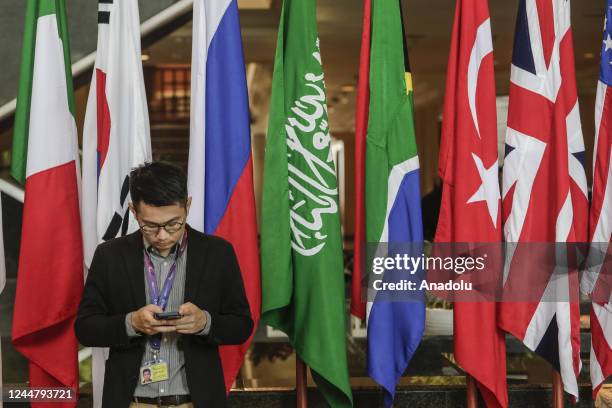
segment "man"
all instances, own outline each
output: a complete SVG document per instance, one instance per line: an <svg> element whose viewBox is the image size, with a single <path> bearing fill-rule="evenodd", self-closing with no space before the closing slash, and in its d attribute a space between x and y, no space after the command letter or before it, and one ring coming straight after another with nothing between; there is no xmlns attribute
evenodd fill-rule
<svg viewBox="0 0 612 408"><path fill-rule="evenodd" d="M182 170L172 165L154 162L142 165L130 173L131 210L140 227L138 232L100 244L96 250L89 272L75 325L76 336L84 346L110 347L110 354L107 360L102 404L104 408L167 406L205 408L226 406L225 386L218 348L221 344L239 344L247 340L252 331L253 325L236 257L231 244L219 238L205 235L190 228L186 221L191 199L187 194L186 176ZM164 320L156 313L179 312L177 320Z"/></svg>
<svg viewBox="0 0 612 408"><path fill-rule="evenodd" d="M142 382L143 384L148 383L152 381L151 376L151 370L148 368L144 368L142 371L142 375L143 379Z"/></svg>

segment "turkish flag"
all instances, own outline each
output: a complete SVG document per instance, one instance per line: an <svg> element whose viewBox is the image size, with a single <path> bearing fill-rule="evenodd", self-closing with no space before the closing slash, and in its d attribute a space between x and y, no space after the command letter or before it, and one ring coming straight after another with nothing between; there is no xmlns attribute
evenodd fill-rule
<svg viewBox="0 0 612 408"><path fill-rule="evenodd" d="M435 242L490 243L500 242L502 237L500 214L500 194L499 190L495 88L490 20L486 1L457 0L448 67L439 163L439 173L443 183L442 201ZM497 318L497 304L493 302L456 302L454 306L454 345L455 359L463 369L477 381L479 389L488 407L507 407L505 340L503 332L498 329ZM494 274L491 279L496 279L500 274ZM496 273L493 269L485 272Z"/></svg>

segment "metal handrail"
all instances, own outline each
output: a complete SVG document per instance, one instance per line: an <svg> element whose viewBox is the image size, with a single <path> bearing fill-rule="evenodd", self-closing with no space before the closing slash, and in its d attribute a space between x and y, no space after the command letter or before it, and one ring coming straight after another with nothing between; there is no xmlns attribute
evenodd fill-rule
<svg viewBox="0 0 612 408"><path fill-rule="evenodd" d="M149 35L149 34L191 11L193 6L193 0L180 0L143 22L140 27L141 37ZM72 64L72 71L73 77L77 77L93 67L96 55L96 51L94 51ZM16 98L0 106L0 122L14 114L16 107Z"/></svg>

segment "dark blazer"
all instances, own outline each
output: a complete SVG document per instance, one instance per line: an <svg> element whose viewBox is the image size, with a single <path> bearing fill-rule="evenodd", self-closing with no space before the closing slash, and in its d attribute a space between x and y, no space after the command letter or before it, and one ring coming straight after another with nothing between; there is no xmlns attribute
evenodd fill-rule
<svg viewBox="0 0 612 408"><path fill-rule="evenodd" d="M75 325L76 336L83 345L97 347L110 347L110 354L106 364L102 408L127 408L134 393L145 348L146 336L128 338L125 326L125 315L146 305L143 251L143 238L139 230L127 236L109 241L98 246L95 252L86 282ZM187 382L195 408L226 407L225 385L218 347L223 344L240 344L247 340L254 328L237 260L231 244L220 238L202 234L187 226L188 238L185 291L185 302L191 302L211 314L211 328L208 336L182 335L178 344L184 353Z"/></svg>

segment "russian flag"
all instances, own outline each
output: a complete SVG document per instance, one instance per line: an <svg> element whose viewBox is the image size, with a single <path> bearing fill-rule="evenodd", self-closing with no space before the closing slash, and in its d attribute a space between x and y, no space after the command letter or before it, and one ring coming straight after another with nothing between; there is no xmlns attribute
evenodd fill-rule
<svg viewBox="0 0 612 408"><path fill-rule="evenodd" d="M205 233L220 236L232 243L238 259L251 311L256 327L259 319L261 292L255 202L254 197L248 96L238 11L237 0L218 0L212 1L194 0L193 25L190 144L188 170L188 188L192 203L188 221L192 227ZM253 336L241 346L223 346L220 351L224 370L226 389L230 390Z"/></svg>

